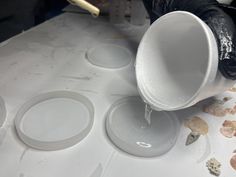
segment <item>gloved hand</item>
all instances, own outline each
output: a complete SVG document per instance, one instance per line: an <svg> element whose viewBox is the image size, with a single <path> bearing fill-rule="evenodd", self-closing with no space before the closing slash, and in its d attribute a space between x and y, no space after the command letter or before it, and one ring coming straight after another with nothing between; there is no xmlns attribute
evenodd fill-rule
<svg viewBox="0 0 236 177"><path fill-rule="evenodd" d="M219 69L224 77L228 79L236 80L236 28L234 23L231 17L223 11L220 4L215 0L143 0L146 8L150 16L151 23L163 15L170 12L179 10L180 11L187 11L194 14L204 21L211 29L215 36L218 45L219 61Z"/></svg>

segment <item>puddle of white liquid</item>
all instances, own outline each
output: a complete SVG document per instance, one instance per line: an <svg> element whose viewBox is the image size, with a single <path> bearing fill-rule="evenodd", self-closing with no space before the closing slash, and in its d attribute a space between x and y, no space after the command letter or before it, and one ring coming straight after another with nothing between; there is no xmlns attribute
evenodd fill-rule
<svg viewBox="0 0 236 177"><path fill-rule="evenodd" d="M107 133L112 142L119 148L128 153L132 155L143 157L154 157L159 156L169 151L175 144L178 135L179 127L179 123L177 117L173 114L168 112L160 111L153 111L148 104L146 105L140 97L127 97L119 100L113 104L108 112L106 122L106 127Z"/></svg>
<svg viewBox="0 0 236 177"><path fill-rule="evenodd" d="M153 110L152 109L150 106L151 105L145 104L145 113L144 117L148 124L149 126L151 123L151 115Z"/></svg>

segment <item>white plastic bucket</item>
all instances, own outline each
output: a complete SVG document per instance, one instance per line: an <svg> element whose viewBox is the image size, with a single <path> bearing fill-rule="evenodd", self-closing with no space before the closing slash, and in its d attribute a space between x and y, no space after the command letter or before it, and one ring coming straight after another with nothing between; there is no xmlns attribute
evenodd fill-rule
<svg viewBox="0 0 236 177"><path fill-rule="evenodd" d="M136 61L136 74L138 87L140 94L144 101L148 103L154 110L177 110L189 107L206 98L213 96L226 90L234 84L234 82L223 77L218 70L218 52L216 40L210 28L198 17L188 12L180 11L176 11L167 14L161 17L152 24L145 34L139 46Z"/></svg>

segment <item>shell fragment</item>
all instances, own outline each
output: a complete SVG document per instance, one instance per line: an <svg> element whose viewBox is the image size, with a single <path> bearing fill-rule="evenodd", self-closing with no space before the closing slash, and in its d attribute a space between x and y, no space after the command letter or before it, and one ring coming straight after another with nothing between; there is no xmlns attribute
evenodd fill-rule
<svg viewBox="0 0 236 177"><path fill-rule="evenodd" d="M220 170L221 164L221 163L214 158L211 158L211 159L207 161L206 165L209 171L212 175L219 176L221 172Z"/></svg>

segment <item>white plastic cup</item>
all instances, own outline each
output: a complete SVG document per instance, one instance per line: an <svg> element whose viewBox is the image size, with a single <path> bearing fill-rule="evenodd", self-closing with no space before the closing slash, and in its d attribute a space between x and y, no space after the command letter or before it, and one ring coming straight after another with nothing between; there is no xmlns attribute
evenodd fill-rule
<svg viewBox="0 0 236 177"><path fill-rule="evenodd" d="M183 109L191 106L202 100L220 93L226 90L234 85L234 81L224 78L218 70L218 50L215 38L209 27L198 17L188 12L180 11L176 11L167 14L161 17L152 24L145 34L139 46L136 61L136 75L139 92L144 101L150 105L154 110L165 110L167 111Z"/></svg>

